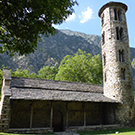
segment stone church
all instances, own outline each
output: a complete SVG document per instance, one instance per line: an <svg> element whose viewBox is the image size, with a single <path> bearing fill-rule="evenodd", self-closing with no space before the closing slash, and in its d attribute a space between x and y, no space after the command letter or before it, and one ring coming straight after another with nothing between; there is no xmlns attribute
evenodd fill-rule
<svg viewBox="0 0 135 135"><path fill-rule="evenodd" d="M129 42L128 37L128 33L125 14L127 10L127 6L125 4L117 2L111 2L106 4L100 9L98 14L101 19L102 47L103 75L103 87L99 85L93 85L82 83L67 82L25 78L11 77L10 70L6 69L3 70L3 80L1 92L0 113L0 132L23 133L42 133L58 131L79 131L83 130L87 131L94 130L107 129L118 128L126 126L130 126L134 124L135 117L134 110L135 107L134 100L132 77L130 59Z"/></svg>

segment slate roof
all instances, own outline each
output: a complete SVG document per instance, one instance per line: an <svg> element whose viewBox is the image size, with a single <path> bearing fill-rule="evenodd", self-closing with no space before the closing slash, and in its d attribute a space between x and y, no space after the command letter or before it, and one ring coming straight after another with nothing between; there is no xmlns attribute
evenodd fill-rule
<svg viewBox="0 0 135 135"><path fill-rule="evenodd" d="M83 83L70 82L60 81L49 80L41 79L24 78L16 77L12 77L11 83L11 87L27 88L31 88L44 89L57 90L68 91L66 90L71 91L81 91L90 92L99 93L103 93L103 87L100 85L94 85Z"/></svg>
<svg viewBox="0 0 135 135"><path fill-rule="evenodd" d="M54 100L71 101L75 101L94 102L105 102L118 103L118 101L114 100L108 98L103 95L103 87L99 85L93 85L82 83L67 82L57 81L51 81L40 79L21 78L16 77L12 77L11 82L10 88L11 90L11 99L17 99L36 100Z"/></svg>

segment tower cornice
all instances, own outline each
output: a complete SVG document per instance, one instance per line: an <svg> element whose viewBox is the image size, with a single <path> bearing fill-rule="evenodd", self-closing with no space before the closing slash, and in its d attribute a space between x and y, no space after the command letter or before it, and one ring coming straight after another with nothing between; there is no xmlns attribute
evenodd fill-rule
<svg viewBox="0 0 135 135"><path fill-rule="evenodd" d="M100 17L102 13L107 7L114 6L119 6L123 8L124 10L125 8L125 13L128 9L127 5L124 4L120 2L110 2L101 7L98 13L99 18Z"/></svg>

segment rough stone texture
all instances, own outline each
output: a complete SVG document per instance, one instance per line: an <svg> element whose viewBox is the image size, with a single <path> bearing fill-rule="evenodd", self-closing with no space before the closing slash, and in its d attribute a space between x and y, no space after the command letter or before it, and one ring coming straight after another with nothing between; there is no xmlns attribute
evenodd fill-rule
<svg viewBox="0 0 135 135"><path fill-rule="evenodd" d="M121 3L114 2L110 2L102 7L99 12L99 15L102 19L102 16L104 16L104 23L101 27L101 32L106 34L104 36L105 43L104 45L102 41L102 49L103 65L104 91L104 95L109 98L120 101L122 105L117 106L117 108L115 112L116 116L116 120L117 122L125 125L126 124L132 124L132 122L134 118L134 97L133 90L132 77L130 59L129 43L127 26L125 13L127 9L126 5ZM117 38L117 32L116 27L118 27L118 29L123 28L123 32L122 36L118 35L122 38L121 40ZM120 62L119 50L123 50L124 52L124 61ZM115 17L114 9L116 9L116 13L119 9L120 13L120 20L116 20ZM125 77L123 80L121 71L123 67L125 70Z"/></svg>
<svg viewBox="0 0 135 135"><path fill-rule="evenodd" d="M9 70L7 69L5 69L3 73L3 80L2 84L3 83L1 91L1 95L0 110L0 132L7 132L7 131L9 127L9 123L10 119L9 115L10 109L10 98L11 94L10 87L11 75Z"/></svg>
<svg viewBox="0 0 135 135"><path fill-rule="evenodd" d="M49 128L30 128L32 129L28 128L24 128L18 129L19 128L16 128L12 129L8 129L7 131L8 133L21 134L26 134L24 133L30 134L34 134L47 133L52 133L53 131L53 129Z"/></svg>
<svg viewBox="0 0 135 135"><path fill-rule="evenodd" d="M68 132L75 131L73 132L78 131L96 131L100 130L113 129L121 128L121 126L116 124L117 125L112 124L114 125L102 125L88 126L82 126L70 127L65 130Z"/></svg>
<svg viewBox="0 0 135 135"><path fill-rule="evenodd" d="M67 131L65 132L59 132L55 134L62 135L78 135L72 132L81 131L94 131L101 130L112 129L123 128L119 125L96 125L94 126L75 126L69 127L65 129ZM9 129L8 132L11 133L21 133L19 134L23 133L21 134L26 133L46 133L53 132L53 129L49 128L35 128L29 129L25 128L23 129Z"/></svg>

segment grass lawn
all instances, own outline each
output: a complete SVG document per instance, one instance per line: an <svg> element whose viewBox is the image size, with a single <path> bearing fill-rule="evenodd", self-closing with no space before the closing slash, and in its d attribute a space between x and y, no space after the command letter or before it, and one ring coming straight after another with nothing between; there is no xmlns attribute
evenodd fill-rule
<svg viewBox="0 0 135 135"><path fill-rule="evenodd" d="M77 132L81 135L135 135L135 128L128 128L124 129L119 129L111 130L97 131L93 131L89 132L91 131L87 132Z"/></svg>

